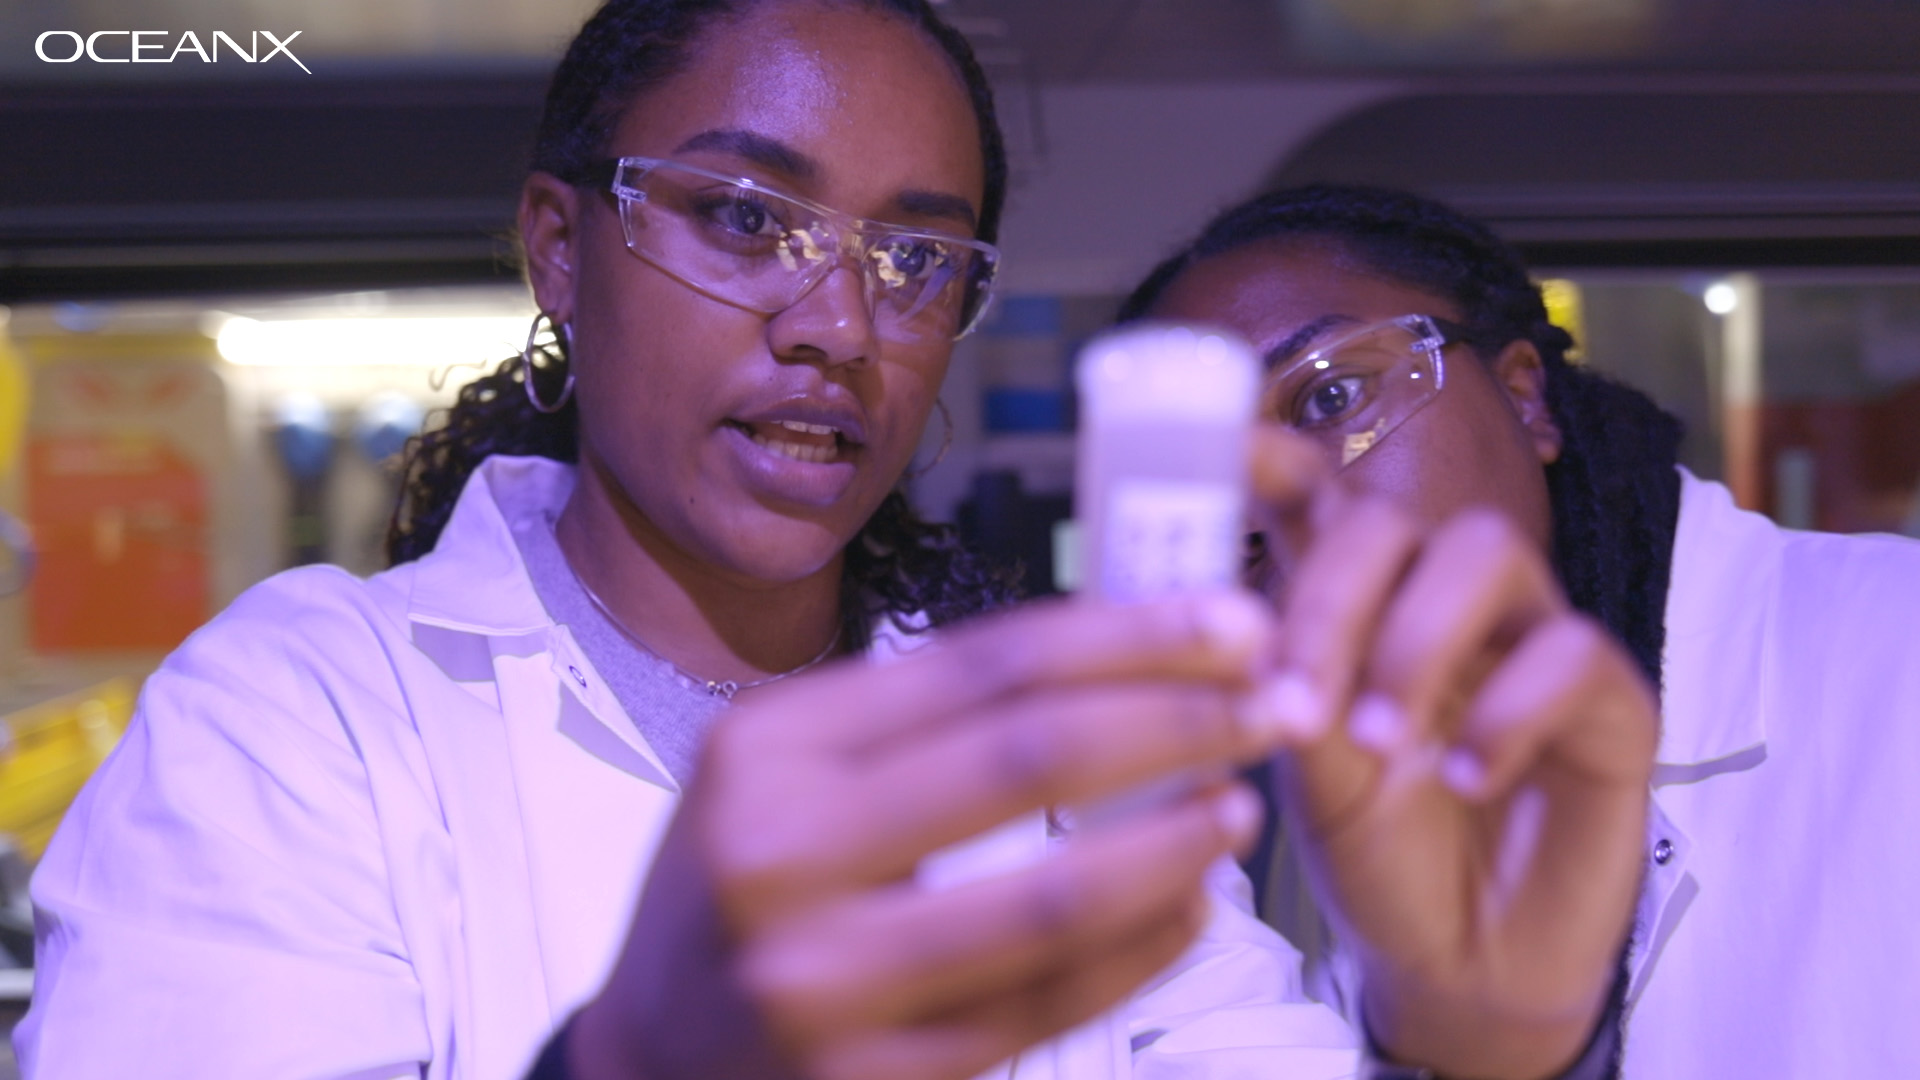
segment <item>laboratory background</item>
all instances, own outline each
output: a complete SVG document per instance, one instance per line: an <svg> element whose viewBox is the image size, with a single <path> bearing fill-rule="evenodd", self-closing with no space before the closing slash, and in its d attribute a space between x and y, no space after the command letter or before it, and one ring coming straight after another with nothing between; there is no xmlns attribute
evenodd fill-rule
<svg viewBox="0 0 1920 1080"><path fill-rule="evenodd" d="M939 7L969 37L994 79L1014 166L1001 293L980 332L960 343L944 393L952 445L933 424L911 497L992 554L1023 567L1029 593L1070 586L1075 350L1109 321L1122 293L1216 210L1269 187L1322 180L1409 187L1490 221L1529 258L1585 363L1645 389L1688 423L1682 461L1787 527L1920 533L1920 4L1895 0L948 0ZM405 439L436 419L465 381L520 350L534 311L516 270L512 214L548 72L590 0L10 0L0 8L0 1080L16 1075L5 1036L31 996L32 934L24 882L64 808L123 728L143 676L247 586L290 565L321 561L377 572Z"/></svg>

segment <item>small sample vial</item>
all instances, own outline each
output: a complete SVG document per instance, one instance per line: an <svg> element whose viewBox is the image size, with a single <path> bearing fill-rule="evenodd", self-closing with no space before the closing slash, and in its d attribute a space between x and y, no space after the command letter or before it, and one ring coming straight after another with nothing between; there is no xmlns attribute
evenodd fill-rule
<svg viewBox="0 0 1920 1080"><path fill-rule="evenodd" d="M1238 580L1246 512L1249 439L1257 401L1259 364L1250 346L1230 333L1180 325L1149 325L1122 329L1094 340L1082 351L1076 372L1080 398L1080 430L1075 497L1081 539L1081 582L1104 598L1126 603L1187 589L1228 587Z"/></svg>
<svg viewBox="0 0 1920 1080"><path fill-rule="evenodd" d="M1250 345L1228 333L1180 325L1147 325L1119 330L1092 341L1080 355L1076 374L1080 396L1080 431L1075 494L1082 586L1111 601L1137 602L1184 590L1228 588L1239 580L1246 523L1249 441L1256 409L1260 366ZM1152 806L1185 796L1199 780L1193 775L1173 775L1068 813L1075 828L1100 828Z"/></svg>

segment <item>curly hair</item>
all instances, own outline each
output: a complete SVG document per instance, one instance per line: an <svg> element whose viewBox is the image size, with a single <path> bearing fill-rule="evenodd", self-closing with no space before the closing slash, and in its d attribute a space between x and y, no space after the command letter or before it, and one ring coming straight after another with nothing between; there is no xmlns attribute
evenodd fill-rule
<svg viewBox="0 0 1920 1080"><path fill-rule="evenodd" d="M1449 301L1459 312L1483 361L1517 339L1532 342L1544 362L1547 401L1565 442L1558 460L1545 469L1552 509L1554 566L1572 604L1600 620L1627 646L1654 685L1660 685L1666 599L1681 485L1676 467L1682 424L1643 394L1565 359L1573 338L1549 320L1542 296L1516 252L1482 224L1433 201L1403 192L1358 186L1316 185L1267 193L1220 214L1185 248L1156 267L1123 304L1122 321L1144 317L1171 283L1196 262L1263 240L1283 237L1330 241L1375 273Z"/></svg>
<svg viewBox="0 0 1920 1080"><path fill-rule="evenodd" d="M553 74L535 141L531 169L583 185L628 106L687 66L705 33L751 9L760 0L610 0L585 22ZM394 565L418 558L434 548L467 479L491 455L537 455L567 462L578 460L578 411L571 399L555 413L538 411L528 402L521 359L515 356L462 388L443 425L411 439L404 459L402 492L389 527L386 552ZM913 514L903 493L891 492L845 550L842 583L843 640L855 651L867 645L872 619L885 613L906 630L908 616L921 615L935 626L1012 602L1017 594L1016 577L965 549L952 527L923 521ZM989 82L963 36L943 22L925 0L841 0L903 18L943 50L966 86L977 118L986 176L976 236L991 243L996 238L1007 185L1007 161ZM566 380L567 346L563 335L531 365L534 389L544 402L558 399Z"/></svg>

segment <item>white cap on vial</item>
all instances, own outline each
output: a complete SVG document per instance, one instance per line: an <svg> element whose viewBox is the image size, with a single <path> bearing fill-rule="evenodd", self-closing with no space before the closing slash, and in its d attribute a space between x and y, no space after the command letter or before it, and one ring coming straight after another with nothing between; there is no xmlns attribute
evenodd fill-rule
<svg viewBox="0 0 1920 1080"><path fill-rule="evenodd" d="M1141 420L1245 423L1256 398L1260 364L1250 345L1230 332L1182 325L1146 324L1113 331L1089 343L1082 352L1077 371L1082 423L1128 422Z"/></svg>

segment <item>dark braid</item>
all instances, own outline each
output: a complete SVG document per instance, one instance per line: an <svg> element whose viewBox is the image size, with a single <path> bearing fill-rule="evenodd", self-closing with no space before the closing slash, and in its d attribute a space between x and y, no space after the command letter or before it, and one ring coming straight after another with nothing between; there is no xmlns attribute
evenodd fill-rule
<svg viewBox="0 0 1920 1080"><path fill-rule="evenodd" d="M1194 263L1263 240L1286 237L1332 242L1375 273L1449 301L1458 310L1482 359L1489 359L1507 344L1522 338L1535 344L1544 362L1548 405L1565 441L1560 456L1546 471L1553 516L1555 567L1572 603L1607 625L1627 646L1657 686L1664 639L1664 614L1679 499L1677 455L1682 425L1642 393L1566 361L1573 338L1549 321L1542 298L1517 254L1485 226L1435 202L1406 193L1354 186L1317 185L1266 194L1219 215L1191 245L1156 268L1122 306L1122 320L1145 316L1172 281Z"/></svg>
<svg viewBox="0 0 1920 1080"><path fill-rule="evenodd" d="M607 143L625 110L643 94L684 68L706 31L766 0L609 0L583 25L555 71L536 138L531 168L582 184L592 163L606 156ZM419 558L433 549L468 478L489 455L537 455L567 462L578 461L578 411L572 400L552 415L535 410L527 399L518 356L462 388L443 425L412 439L406 453L403 491L388 532L387 551L394 565ZM952 527L920 521L897 491L887 498L847 548L842 589L846 640L852 649L866 646L873 616L924 613L935 626L1011 602L1016 596L1014 579L963 548ZM944 23L925 0L837 0L899 15L925 34L948 56L966 86L976 114L985 169L984 191L976 237L993 242L1006 198L1007 160L989 83L964 37ZM544 402L560 398L567 358L562 342L538 355L534 386Z"/></svg>

